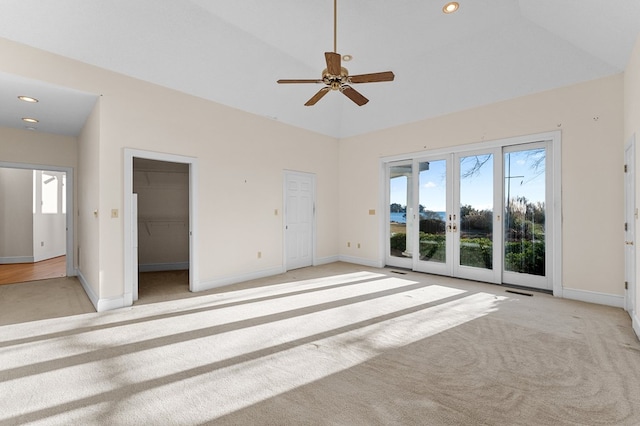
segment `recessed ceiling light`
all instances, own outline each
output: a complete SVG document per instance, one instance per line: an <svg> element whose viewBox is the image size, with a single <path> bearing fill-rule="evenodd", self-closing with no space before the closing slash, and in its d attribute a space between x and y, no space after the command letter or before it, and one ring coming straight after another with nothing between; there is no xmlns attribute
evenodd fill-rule
<svg viewBox="0 0 640 426"><path fill-rule="evenodd" d="M19 99L26 102L35 103L39 102L39 100L35 98L27 96L18 96L18 100Z"/></svg>
<svg viewBox="0 0 640 426"><path fill-rule="evenodd" d="M346 62L348 62L352 60L353 58L353 56L348 54L344 55L343 54L342 60Z"/></svg>
<svg viewBox="0 0 640 426"><path fill-rule="evenodd" d="M456 12L459 8L459 3L457 2L449 2L442 9L445 14L450 14Z"/></svg>
<svg viewBox="0 0 640 426"><path fill-rule="evenodd" d="M27 118L22 118L23 121L30 123L37 123L40 121L34 118L25 117Z"/></svg>

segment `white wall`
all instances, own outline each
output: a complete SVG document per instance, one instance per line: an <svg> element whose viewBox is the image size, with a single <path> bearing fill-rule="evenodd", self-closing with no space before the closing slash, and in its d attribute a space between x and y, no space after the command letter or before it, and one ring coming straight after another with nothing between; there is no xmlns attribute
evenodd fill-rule
<svg viewBox="0 0 640 426"><path fill-rule="evenodd" d="M79 201L80 270L87 287L114 308L124 293L123 216L113 219L109 216L112 209L123 210L123 151L124 147L195 157L199 166L198 245L199 282L209 283L254 274L273 273L283 268L282 182L284 169L315 173L317 177L317 220L318 228L317 255L320 262L337 258L338 225L337 214L338 175L336 171L338 156L338 140L290 126L110 72L9 41L0 39L1 71L101 95L99 103L79 140Z"/></svg>
<svg viewBox="0 0 640 426"><path fill-rule="evenodd" d="M610 77L532 95L373 133L340 140L340 254L367 263L380 262L379 214L372 216L367 211L378 208L382 194L378 184L380 175L379 159L386 156L427 151L431 149L454 146L558 130L562 132L563 254L563 288L610 296L621 303L624 292L623 280L623 245L620 240L623 220L623 146L623 75ZM352 242L351 248L347 248L346 241ZM360 250L353 242L361 243Z"/></svg>
<svg viewBox="0 0 640 426"><path fill-rule="evenodd" d="M46 166L55 166L75 168L77 164L77 139L73 137L9 128L0 127L0 161L10 163L21 163Z"/></svg>
<svg viewBox="0 0 640 426"><path fill-rule="evenodd" d="M7 263L19 263L32 262L34 257L33 248L33 229L32 206L33 180L33 171L26 169L0 168L0 264Z"/></svg>

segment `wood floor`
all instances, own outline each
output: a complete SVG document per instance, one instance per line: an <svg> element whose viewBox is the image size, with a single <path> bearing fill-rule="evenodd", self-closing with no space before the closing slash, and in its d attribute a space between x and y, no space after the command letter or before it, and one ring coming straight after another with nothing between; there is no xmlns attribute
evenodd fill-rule
<svg viewBox="0 0 640 426"><path fill-rule="evenodd" d="M32 281L46 279L64 277L66 274L66 256L62 256L35 263L7 264L0 265L0 285Z"/></svg>

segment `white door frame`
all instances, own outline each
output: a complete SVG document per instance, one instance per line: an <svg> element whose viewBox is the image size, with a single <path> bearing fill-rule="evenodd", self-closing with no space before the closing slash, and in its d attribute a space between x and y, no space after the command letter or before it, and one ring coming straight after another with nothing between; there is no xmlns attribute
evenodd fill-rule
<svg viewBox="0 0 640 426"><path fill-rule="evenodd" d="M75 224L74 219L74 177L73 168L69 167L30 164L24 163L13 163L0 161L0 167L5 168L36 170L54 171L66 173L66 215L65 219L66 233L66 276L77 276L77 271L75 267L74 244L74 228Z"/></svg>
<svg viewBox="0 0 640 426"><path fill-rule="evenodd" d="M407 189L407 208L409 208L411 198L414 195L409 193L409 189L414 184L410 183L413 179L414 161L405 159L400 161L394 161L383 164L383 169L381 175L384 181L381 186L384 192L382 199L380 211L385 213L380 215L383 221L381 228L384 236L383 239L384 244L381 244L382 250L381 254L383 260L381 266L385 265L409 269L415 268L415 261L413 257L395 257L390 255L390 193L391 167L411 167L411 176L408 176ZM411 226L412 216L410 211L405 213L406 221L406 226ZM406 235L411 234L407 230Z"/></svg>
<svg viewBox="0 0 640 426"><path fill-rule="evenodd" d="M479 150L455 152L452 156L452 212L454 213L453 226L452 263L453 276L460 278L486 282L500 284L503 261L502 255L503 251L503 235L502 222L500 218L503 204L502 199L502 190L504 182L502 178L502 153L503 147L490 146ZM461 172L461 158L491 155L493 166L491 171L492 177L493 229L493 240L492 269L487 269L465 266L460 264L460 252L461 218L454 215L460 212L461 204L461 185L462 181Z"/></svg>
<svg viewBox="0 0 640 426"><path fill-rule="evenodd" d="M198 277L197 211L198 201L198 172L197 159L193 157L126 148L124 152L124 273L124 306L131 306L137 295L137 277L138 273L137 262L137 244L133 234L137 232L137 217L134 217L133 194L133 157L176 163L184 163L189 165L189 290L193 292L200 291Z"/></svg>
<svg viewBox="0 0 640 426"><path fill-rule="evenodd" d="M553 242L554 234L552 230L554 222L557 222L556 216L557 212L550 207L554 205L554 196L555 190L553 186L553 174L554 154L553 147L550 141L544 141L538 143L534 142L524 145L513 146L503 150L501 161L504 163L504 153L510 153L517 152L524 148L525 150L536 149L545 149L545 210L552 213L545 216L550 219L546 221L545 244L546 255L545 272L544 276L529 275L505 271L503 264L501 282L533 288L549 290L555 290L551 285L553 277L552 275L555 256L554 250L556 246ZM503 214L506 207L505 203L507 198L503 188L501 207ZM504 226L504 217L503 222L500 226ZM550 169L553 173L547 173ZM501 256L501 261L504 254L504 251Z"/></svg>
<svg viewBox="0 0 640 426"><path fill-rule="evenodd" d="M313 199L312 202L313 207L312 218L311 243L312 249L312 265L316 266L316 215L316 175L312 173L288 170L284 170L283 177L283 229L283 269L285 272L288 270L287 243L287 177L293 175L301 176L310 178L312 182Z"/></svg>
<svg viewBox="0 0 640 426"><path fill-rule="evenodd" d="M625 309L633 319L636 311L636 250L635 246L636 242L636 232L635 221L638 215L636 205L635 182L635 163L636 159L635 148L635 134L625 147L625 183L624 187L625 205L625 283L627 288L625 294Z"/></svg>

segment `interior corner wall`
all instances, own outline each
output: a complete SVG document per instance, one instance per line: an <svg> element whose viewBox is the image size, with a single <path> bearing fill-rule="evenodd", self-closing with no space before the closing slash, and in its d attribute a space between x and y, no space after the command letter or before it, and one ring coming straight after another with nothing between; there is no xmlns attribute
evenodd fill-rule
<svg viewBox="0 0 640 426"><path fill-rule="evenodd" d="M28 169L0 168L0 264L9 263L19 263L32 262L34 257L33 242L33 218L31 214L33 207L33 171Z"/></svg>
<svg viewBox="0 0 640 426"><path fill-rule="evenodd" d="M562 255L563 287L592 294L603 294L621 301L624 293L622 228L623 206L623 75L619 74L605 78L548 91L342 140L340 144L340 255L352 259L361 259L364 264L379 262L384 241L380 241L380 212L375 217L368 214L369 209L378 209L381 197L380 178L380 158L389 156L423 152L434 149L560 130L562 141L562 202L563 214ZM360 248L353 244L347 249L347 241L362 243Z"/></svg>
<svg viewBox="0 0 640 426"><path fill-rule="evenodd" d="M316 221L317 225L316 258L318 263L337 259L338 245L338 140L198 98L52 54L4 39L0 39L1 71L101 95L90 137L80 136L78 189L80 250L80 269L87 282L105 306L116 307L124 295L124 217L110 218L111 210L124 211L124 147L197 158L199 171L197 216L199 220L197 240L199 288L279 273L284 269L283 232L283 169L315 173L317 180Z"/></svg>
<svg viewBox="0 0 640 426"><path fill-rule="evenodd" d="M76 259L79 278L93 303L98 308L101 293L100 266L99 211L99 196L101 185L99 175L100 166L99 159L100 127L100 100L98 100L87 120L78 138L78 160L77 187L76 228L76 233L78 242Z"/></svg>

